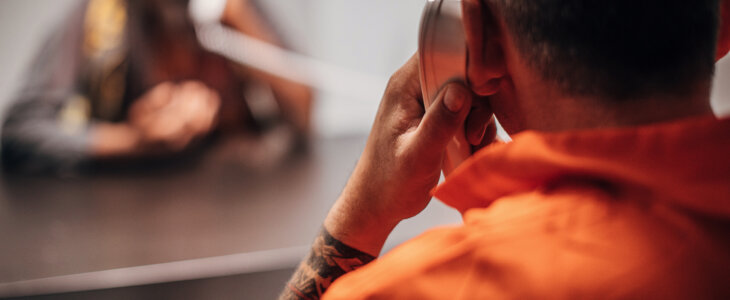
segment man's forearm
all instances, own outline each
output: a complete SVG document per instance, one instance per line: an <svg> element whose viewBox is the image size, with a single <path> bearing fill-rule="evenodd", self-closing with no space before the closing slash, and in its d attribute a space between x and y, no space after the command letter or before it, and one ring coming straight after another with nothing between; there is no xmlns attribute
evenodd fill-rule
<svg viewBox="0 0 730 300"><path fill-rule="evenodd" d="M319 299L333 282L338 278L374 260L381 250L387 238L399 221L390 219L372 211L373 207L367 200L370 193L362 188L362 179L365 174L362 166L366 159L361 159L343 192L330 210L324 222L323 227L319 235L315 240L309 254L299 266L281 296L279 300L298 299Z"/></svg>
<svg viewBox="0 0 730 300"><path fill-rule="evenodd" d="M279 300L300 299L320 299L326 290L335 280L343 275L360 267L374 260L374 256L355 249L334 238L324 227L316 239L308 256L300 265L287 285Z"/></svg>

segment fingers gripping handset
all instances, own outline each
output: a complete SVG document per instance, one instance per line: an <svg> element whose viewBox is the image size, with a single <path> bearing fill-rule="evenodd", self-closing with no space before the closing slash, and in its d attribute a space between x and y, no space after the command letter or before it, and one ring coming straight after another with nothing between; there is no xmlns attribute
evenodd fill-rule
<svg viewBox="0 0 730 300"><path fill-rule="evenodd" d="M423 96L424 106L428 107L434 102L439 91L447 82L456 81L466 82L467 44L462 19L462 0L427 0L421 20L419 41L420 79ZM444 174L448 176L454 169L471 155L471 146L466 139L463 124L447 147L442 167Z"/></svg>

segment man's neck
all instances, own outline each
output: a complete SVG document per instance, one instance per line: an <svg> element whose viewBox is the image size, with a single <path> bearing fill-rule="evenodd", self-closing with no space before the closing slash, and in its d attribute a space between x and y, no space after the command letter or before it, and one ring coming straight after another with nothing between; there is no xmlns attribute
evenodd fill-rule
<svg viewBox="0 0 730 300"><path fill-rule="evenodd" d="M642 99L627 99L619 102L596 99L557 97L535 101L534 105L528 105L530 120L525 120L527 128L542 131L558 131L621 127L630 127L665 122L693 117L713 114L709 99L710 95L708 87L685 97L665 96L659 96ZM545 103L552 103L551 107L545 107Z"/></svg>

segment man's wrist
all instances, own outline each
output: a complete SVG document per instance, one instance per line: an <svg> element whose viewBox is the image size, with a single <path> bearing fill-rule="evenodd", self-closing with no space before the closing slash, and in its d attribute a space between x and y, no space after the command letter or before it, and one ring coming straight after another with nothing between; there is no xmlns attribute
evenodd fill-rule
<svg viewBox="0 0 730 300"><path fill-rule="evenodd" d="M375 256L369 254L354 248L340 241L329 233L327 229L323 228L319 235L315 240L308 256L304 259L295 272L279 298L280 300L299 299L319 299L335 280L347 273L355 270L369 263L375 259Z"/></svg>
<svg viewBox="0 0 730 300"><path fill-rule="evenodd" d="M346 244L359 250L377 257L391 232L401 220L392 218L378 213L371 209L368 202L363 200L363 195L346 189L333 206L324 222L324 227L336 238Z"/></svg>

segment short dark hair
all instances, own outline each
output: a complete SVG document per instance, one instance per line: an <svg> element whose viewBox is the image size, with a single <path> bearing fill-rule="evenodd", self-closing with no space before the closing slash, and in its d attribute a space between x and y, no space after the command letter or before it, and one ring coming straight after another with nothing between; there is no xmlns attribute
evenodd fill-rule
<svg viewBox="0 0 730 300"><path fill-rule="evenodd" d="M557 83L564 93L575 96L590 96L619 101L623 99L640 98L660 93L677 94L687 94L699 83L709 83L713 77L719 18L719 0L490 0L495 3L505 18L508 29L514 36L518 49L531 66L539 71L544 79Z"/></svg>

